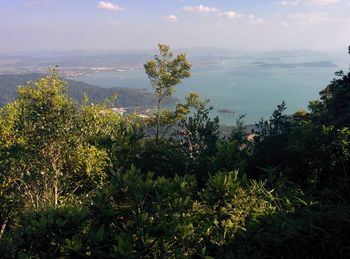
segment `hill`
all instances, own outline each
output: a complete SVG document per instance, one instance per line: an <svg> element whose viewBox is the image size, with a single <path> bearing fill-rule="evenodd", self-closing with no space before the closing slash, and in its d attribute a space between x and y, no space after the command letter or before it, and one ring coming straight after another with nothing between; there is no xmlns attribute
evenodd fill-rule
<svg viewBox="0 0 350 259"><path fill-rule="evenodd" d="M68 95L72 98L78 101L82 101L85 93L89 98L90 102L95 103L100 103L115 94L118 96L117 103L118 106L129 107L153 107L156 103L156 95L144 89L119 88L121 87L106 88L100 87L82 82L66 79L68 86ZM44 74L34 73L30 73L26 74L0 74L0 107L1 107L14 100L17 96L17 85L24 85L29 81L34 81L39 79ZM175 103L178 99L172 98L165 100L166 105Z"/></svg>

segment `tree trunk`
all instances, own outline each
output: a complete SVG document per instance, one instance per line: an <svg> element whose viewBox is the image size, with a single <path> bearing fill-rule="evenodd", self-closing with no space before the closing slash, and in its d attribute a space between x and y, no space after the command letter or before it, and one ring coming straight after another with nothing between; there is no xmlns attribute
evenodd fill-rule
<svg viewBox="0 0 350 259"><path fill-rule="evenodd" d="M7 225L8 219L8 217L7 217L1 227L0 232L0 239L1 239L5 231Z"/></svg>
<svg viewBox="0 0 350 259"><path fill-rule="evenodd" d="M58 185L59 181L60 171L57 167L55 162L53 162L52 165L52 167L54 171L54 206L57 207L58 205Z"/></svg>
<svg viewBox="0 0 350 259"><path fill-rule="evenodd" d="M159 143L160 125L160 107L161 101L162 100L158 99L157 108L157 117L156 132L156 145L157 147Z"/></svg>
<svg viewBox="0 0 350 259"><path fill-rule="evenodd" d="M59 180L55 179L54 194L54 202L56 208L58 204L58 181Z"/></svg>

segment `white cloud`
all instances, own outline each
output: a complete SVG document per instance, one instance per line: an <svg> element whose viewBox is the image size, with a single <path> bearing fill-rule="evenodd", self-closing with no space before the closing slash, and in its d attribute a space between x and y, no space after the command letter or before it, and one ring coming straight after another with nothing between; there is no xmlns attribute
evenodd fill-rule
<svg viewBox="0 0 350 259"><path fill-rule="evenodd" d="M277 2L278 5L286 7L304 6L326 6L338 3L341 0L295 0L293 1L281 1Z"/></svg>
<svg viewBox="0 0 350 259"><path fill-rule="evenodd" d="M97 8L113 11L121 11L125 9L125 8L122 7L116 4L110 3L112 2L100 1L97 6Z"/></svg>
<svg viewBox="0 0 350 259"><path fill-rule="evenodd" d="M333 19L326 13L322 13L315 12L311 13L299 13L291 14L290 13L289 18L303 24L311 24L315 23L332 21Z"/></svg>
<svg viewBox="0 0 350 259"><path fill-rule="evenodd" d="M256 19L254 18L250 20L250 24L257 25L261 26L259 25L264 25L267 23L261 18L256 18Z"/></svg>
<svg viewBox="0 0 350 259"><path fill-rule="evenodd" d="M217 12L218 10L217 8L213 7L206 6L202 5L200 5L195 7L191 6L185 6L183 9L183 11L187 12L196 13L204 13Z"/></svg>
<svg viewBox="0 0 350 259"><path fill-rule="evenodd" d="M48 0L28 0L24 2L24 5L27 6L31 6L43 4L48 4Z"/></svg>
<svg viewBox="0 0 350 259"><path fill-rule="evenodd" d="M223 18L230 20L236 20L236 19L244 22L249 22L249 24L254 25L262 25L266 24L265 20L264 20L261 18L257 17L253 14L245 14L236 12L231 10L231 11L224 12L220 12L218 15L218 17Z"/></svg>
<svg viewBox="0 0 350 259"><path fill-rule="evenodd" d="M310 0L308 1L311 6L311 4L315 5L324 6L334 4L340 1L338 0Z"/></svg>
<svg viewBox="0 0 350 259"><path fill-rule="evenodd" d="M174 15L168 15L170 16L161 17L162 20L166 22L176 23L178 20L176 16Z"/></svg>
<svg viewBox="0 0 350 259"><path fill-rule="evenodd" d="M284 7L289 6L298 6L300 5L300 1L279 1L281 2L277 2L277 4Z"/></svg>
<svg viewBox="0 0 350 259"><path fill-rule="evenodd" d="M221 17L229 19L243 18L245 15L238 13L234 11L229 11L225 12L219 13L219 17Z"/></svg>
<svg viewBox="0 0 350 259"><path fill-rule="evenodd" d="M254 19L256 17L252 14L249 14L248 17L250 19Z"/></svg>

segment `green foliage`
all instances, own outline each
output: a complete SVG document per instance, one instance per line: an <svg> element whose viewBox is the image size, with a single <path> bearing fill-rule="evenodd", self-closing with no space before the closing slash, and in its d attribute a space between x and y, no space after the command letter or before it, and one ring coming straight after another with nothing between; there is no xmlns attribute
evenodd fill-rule
<svg viewBox="0 0 350 259"><path fill-rule="evenodd" d="M243 119L244 119L246 115L245 114L243 115L238 115L237 120L236 118L236 123L235 127L230 134L228 138L228 140L232 141L236 141L240 146L245 146L249 144L249 142L247 138L247 131L245 125L244 127L244 123Z"/></svg>
<svg viewBox="0 0 350 259"><path fill-rule="evenodd" d="M327 204L318 205L316 204L303 207L292 213L278 213L259 217L246 226L247 230L243 235L238 235L227 247L226 251L231 257L240 258L249 258L253 257L262 258L332 258L348 258L350 254L348 241L350 226L348 220L350 209L347 205Z"/></svg>
<svg viewBox="0 0 350 259"><path fill-rule="evenodd" d="M175 91L175 87L182 82L182 80L191 76L191 64L186 60L186 55L182 53L178 55L174 58L169 46L160 44L158 44L159 50L159 55L155 55L153 60L148 61L144 66L145 71L149 78L157 96L156 130L156 143L158 144L160 138L161 114L161 104L166 97L172 96Z"/></svg>
<svg viewBox="0 0 350 259"><path fill-rule="evenodd" d="M175 86L181 83L181 80L190 77L191 73L190 72L191 66L188 62L184 53L180 54L173 58L173 54L170 50L170 46L159 44L159 55L155 55L153 60L147 62L144 66L146 73L150 79L153 86L158 97L160 102L167 96L171 96L175 90Z"/></svg>
<svg viewBox="0 0 350 259"><path fill-rule="evenodd" d="M243 119L246 115L239 115L236 121L236 126L231 132L227 139L217 141L217 151L215 155L211 159L212 164L215 172L220 171L229 171L238 170L242 173L246 173L247 169L247 161L251 155L252 145L252 140L249 140L249 134L252 134L247 132L246 128L244 125Z"/></svg>
<svg viewBox="0 0 350 259"><path fill-rule="evenodd" d="M15 101L13 105L9 105L2 109L1 123L1 147L2 151L0 154L4 155L1 160L5 170L10 178L20 179L17 183L19 187L31 201L33 207L39 207L34 197L39 197L44 200L53 204L57 205L58 201L59 186L59 179L65 177L62 173L63 168L66 166L66 162L73 151L77 142L77 129L75 126L75 110L74 105L65 93L64 82L60 80L55 72L49 77L43 78L36 82L31 83L28 87L19 87L19 98ZM10 119L10 123L6 123L5 119ZM20 158L21 162L19 164L16 158Z"/></svg>
<svg viewBox="0 0 350 259"><path fill-rule="evenodd" d="M261 120L255 133L246 133L241 115L237 120L237 126L228 138L220 139L218 132L219 120L210 116L211 107L194 92L188 95L184 104L178 104L174 112L158 110L157 117L145 120L136 116L121 116L112 111L110 104L88 105L88 100L79 108L67 95L64 83L53 70L52 75L19 88L19 98L0 110L0 255L11 258L195 258L348 258L350 254L350 194L349 181L350 159L350 134L346 115L347 75L343 74L321 93L321 100L310 102L310 112L298 111L291 115L284 115L285 103L280 104L267 121ZM160 45L160 55L145 66L159 97L173 94L174 86L186 77L190 67L182 55L174 59L167 46ZM147 128L158 123L163 125L163 133L156 138L146 137ZM183 74L175 70L184 68Z"/></svg>
<svg viewBox="0 0 350 259"><path fill-rule="evenodd" d="M133 107L137 106L150 107L154 107L157 103L157 97L154 93L140 89L120 87L110 87L106 88L97 86L74 80L64 79L68 82L67 91L68 96L80 104L84 103L84 97L85 95L89 96L89 102L95 104L100 104L104 103L106 98L116 94L118 97L118 105L125 107ZM17 88L18 85L24 85L29 81L36 81L45 76L45 74L31 73L21 74L0 74L0 108L11 102L18 97ZM169 105L176 104L177 98L164 98L164 104Z"/></svg>
<svg viewBox="0 0 350 259"><path fill-rule="evenodd" d="M190 93L186 98L186 104L178 104L178 109L182 109L194 112L180 121L178 125L179 129L175 133L173 139L177 144L181 152L185 157L187 161L187 172L196 176L198 181L202 184L207 178L212 171L211 157L214 156L217 151L217 142L219 138L219 121L218 117L212 119L210 116L210 112L213 108L212 106L208 106L209 100L201 101L197 93Z"/></svg>
<svg viewBox="0 0 350 259"><path fill-rule="evenodd" d="M31 257L50 258L57 258L64 255L69 256L82 256L82 245L84 233L87 226L87 219L88 215L86 209L71 207L65 208L52 208L36 212L30 212L20 217L18 225L4 242L9 242L10 246L0 246L1 251L3 255L7 255L14 258L18 257L25 258Z"/></svg>
<svg viewBox="0 0 350 259"><path fill-rule="evenodd" d="M341 70L335 73L336 78L334 78L328 86L320 92L320 100L310 102L309 107L313 113L316 113L314 119L315 123L321 123L329 125L333 125L337 127L350 127L350 90L349 92L350 84L350 71L347 73Z"/></svg>
<svg viewBox="0 0 350 259"><path fill-rule="evenodd" d="M191 195L195 189L195 181L190 177L176 177L172 180L161 177L154 179L151 174L143 176L133 166L129 171L124 174L119 173L115 174L110 183L101 192L97 194L92 207L94 218L98 223L95 227L105 226L105 232L106 238L102 240L103 246L98 252L99 256L103 256L103 252L109 254L112 247L115 242L121 234L129 238L129 248L128 255L134 257L152 256L183 255L180 253L189 253L190 246L183 246L192 240L193 227L191 227L193 218Z"/></svg>
<svg viewBox="0 0 350 259"><path fill-rule="evenodd" d="M214 169L214 171L231 171L236 169L242 172L246 172L247 162L249 155L249 151L244 147L235 141L222 141L217 143L217 151L215 155L211 158L211 162Z"/></svg>
<svg viewBox="0 0 350 259"><path fill-rule="evenodd" d="M328 184L336 177L347 177L348 172L349 150L349 128L337 129L332 126L321 126L308 122L303 121L301 122L288 122L289 132L277 135L267 135L255 143L252 156L249 163L251 174L256 173L256 169L270 167L277 168L276 173L288 177L288 179L302 186L312 186L315 188L322 188Z"/></svg>
<svg viewBox="0 0 350 259"><path fill-rule="evenodd" d="M187 168L187 159L184 155L179 149L177 145L172 141L167 140L163 140L159 141L157 146L155 139L148 139L144 141L143 145L139 154L139 157L134 164L144 172L154 172L158 176L172 177L176 175L185 175Z"/></svg>
<svg viewBox="0 0 350 259"><path fill-rule="evenodd" d="M109 171L112 167L119 168L127 165L128 158L134 155L133 151L142 133L139 119L126 117L121 119L120 115L115 113L106 105L96 105L92 106L84 105L79 108L66 94L65 82L58 78L55 70L51 75L43 78L36 82L29 82L27 86L19 87L19 97L13 102L0 110L0 168L1 172L0 179L0 200L5 201L1 205L1 223L4 228L12 224L11 215L19 213L19 206L29 210L72 203L74 204L83 202L89 199L90 195L108 179ZM104 142L109 138L110 142ZM124 147L120 143L125 143Z"/></svg>
<svg viewBox="0 0 350 259"><path fill-rule="evenodd" d="M195 175L202 185L210 173L215 171L216 166L212 162L217 152L219 136L218 130L219 126L217 118L212 119L209 114L212 109L211 105L208 107L208 100L202 101L196 93L191 93L186 96L186 102L177 104L175 112L171 113L172 122L177 124L170 130L168 139L162 137L158 142L151 139L146 139L141 147L140 158L134 163L144 172L152 171L158 175L169 176L189 174Z"/></svg>
<svg viewBox="0 0 350 259"><path fill-rule="evenodd" d="M275 136L282 135L287 133L289 124L288 123L288 118L285 114L284 116L283 113L286 109L286 104L284 101L279 105L277 105L277 109L273 111L273 113L268 121L261 119L257 125L258 129L256 133L258 134L258 140L263 138L267 136Z"/></svg>

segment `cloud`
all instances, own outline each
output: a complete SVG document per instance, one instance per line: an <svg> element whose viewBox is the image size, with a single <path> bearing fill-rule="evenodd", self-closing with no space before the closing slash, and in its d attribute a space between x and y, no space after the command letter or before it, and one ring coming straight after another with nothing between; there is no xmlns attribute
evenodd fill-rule
<svg viewBox="0 0 350 259"><path fill-rule="evenodd" d="M230 19L242 18L246 15L238 13L234 11L229 11L225 12L219 13L219 17Z"/></svg>
<svg viewBox="0 0 350 259"><path fill-rule="evenodd" d="M230 20L236 20L236 19L249 24L259 26L268 24L261 18L257 17L253 14L245 14L236 12L231 10L232 11L220 12L218 15L218 17Z"/></svg>
<svg viewBox="0 0 350 259"><path fill-rule="evenodd" d="M31 6L43 4L48 4L48 0L28 0L24 2L24 5L27 6Z"/></svg>
<svg viewBox="0 0 350 259"><path fill-rule="evenodd" d="M178 21L177 17L174 15L168 15L170 16L161 17L162 20L166 22L175 23Z"/></svg>
<svg viewBox="0 0 350 259"><path fill-rule="evenodd" d="M285 7L289 7L306 6L326 6L338 3L340 1L338 0L295 0L293 1L280 1L276 3L279 5Z"/></svg>
<svg viewBox="0 0 350 259"><path fill-rule="evenodd" d="M264 23L264 20L261 18L258 18L251 21L253 22L251 23L260 24Z"/></svg>
<svg viewBox="0 0 350 259"><path fill-rule="evenodd" d="M183 9L183 11L187 12L196 13L204 13L217 12L218 10L217 8L213 7L206 6L202 5L200 5L196 7L190 6L185 6Z"/></svg>
<svg viewBox="0 0 350 259"><path fill-rule="evenodd" d="M125 8L122 7L116 4L110 3L112 2L100 1L97 6L97 8L113 11L121 11L125 9Z"/></svg>
<svg viewBox="0 0 350 259"><path fill-rule="evenodd" d="M250 25L259 26L263 26L268 25L268 21L267 23L264 19L260 18L252 17L253 18L249 18L249 23Z"/></svg>
<svg viewBox="0 0 350 259"><path fill-rule="evenodd" d="M218 15L218 17L227 19L231 20L238 19L243 19L247 21L249 21L250 24L254 24L259 25L265 24L265 21L261 18L256 17L254 14L244 14L233 11L229 11L225 12L220 12Z"/></svg>
<svg viewBox="0 0 350 259"><path fill-rule="evenodd" d="M302 3L299 1L279 1L281 2L277 2L277 4L284 7L291 6L298 6Z"/></svg>
<svg viewBox="0 0 350 259"><path fill-rule="evenodd" d="M334 4L339 2L339 0L308 0L307 3L308 1L309 5L327 6L328 5Z"/></svg>
<svg viewBox="0 0 350 259"><path fill-rule="evenodd" d="M316 12L312 12L314 13L299 13L291 14L290 13L289 18L298 22L302 24L310 24L322 22L326 22L334 20L326 13Z"/></svg>

